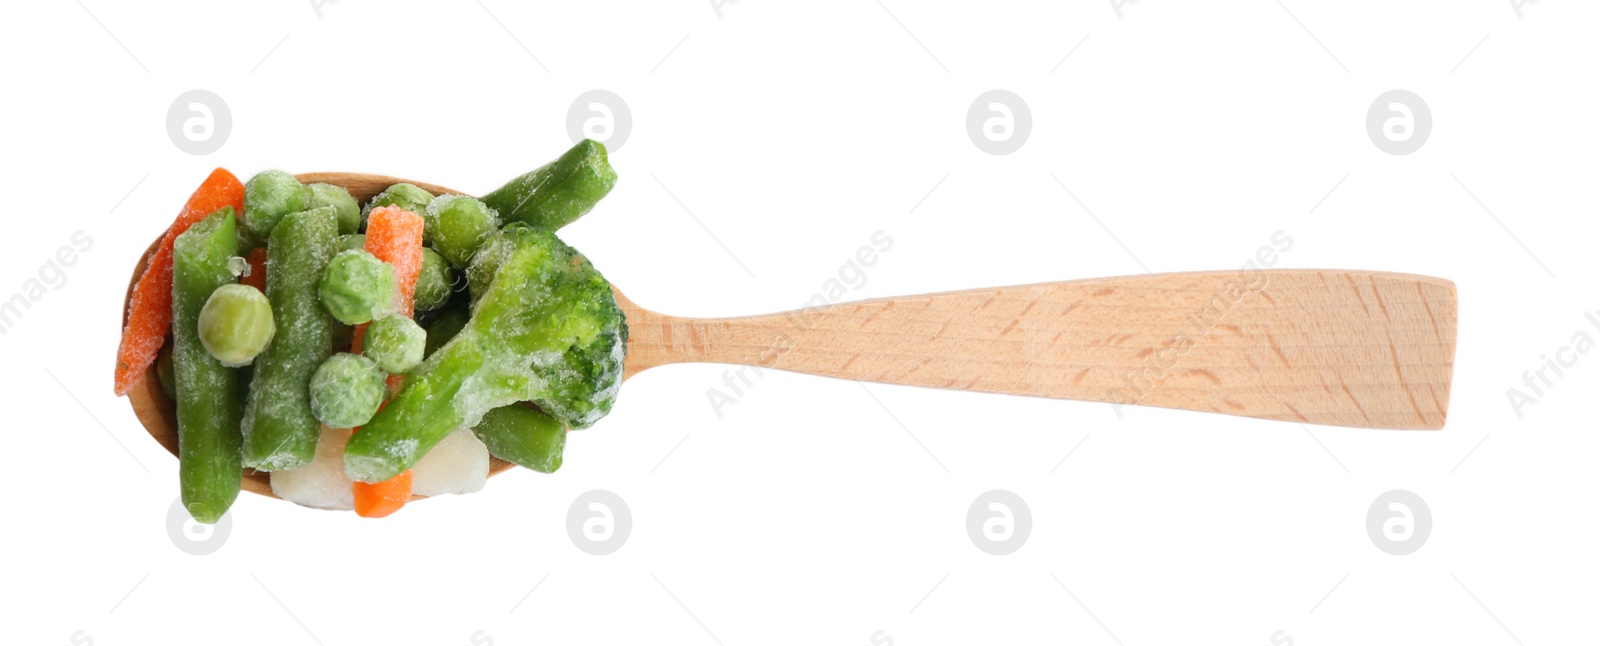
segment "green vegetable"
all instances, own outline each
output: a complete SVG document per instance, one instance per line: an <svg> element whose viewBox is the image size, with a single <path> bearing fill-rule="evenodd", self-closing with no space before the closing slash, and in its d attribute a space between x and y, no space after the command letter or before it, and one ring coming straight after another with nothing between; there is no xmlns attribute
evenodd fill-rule
<svg viewBox="0 0 1600 646"><path fill-rule="evenodd" d="M332 428L351 428L365 424L378 409L387 393L384 374L371 359L350 353L338 353L323 361L309 381L309 393L311 409L318 420Z"/></svg>
<svg viewBox="0 0 1600 646"><path fill-rule="evenodd" d="M385 372L392 374L402 374L410 370L422 361L425 346L426 332L411 318L399 315L388 315L376 318L365 331L363 353Z"/></svg>
<svg viewBox="0 0 1600 646"><path fill-rule="evenodd" d="M454 195L441 195L431 201L423 215L425 224L424 238L432 244L439 254L453 266L466 267L476 250L501 226L497 212L480 201L469 197Z"/></svg>
<svg viewBox="0 0 1600 646"><path fill-rule="evenodd" d="M156 364L158 378L161 384L163 391L169 398L176 400L175 377L172 356L172 347L173 343L171 339L167 339L159 352Z"/></svg>
<svg viewBox="0 0 1600 646"><path fill-rule="evenodd" d="M359 228L362 220L360 207L347 190L341 187L323 183L314 183L307 186L309 193L309 208L313 208L325 206L333 208L338 222L338 229L341 234L354 234Z"/></svg>
<svg viewBox="0 0 1600 646"><path fill-rule="evenodd" d="M269 170L257 174L245 184L244 211L245 224L257 237L266 238L285 215L307 210L310 198L310 191L290 174L276 170Z"/></svg>
<svg viewBox="0 0 1600 646"><path fill-rule="evenodd" d="M519 221L553 232L584 215L612 189L618 177L609 165L603 144L587 139L580 142L557 159L535 170L518 177L483 197L482 201L497 211L507 221Z"/></svg>
<svg viewBox="0 0 1600 646"><path fill-rule="evenodd" d="M431 357L437 349L444 345L458 334L466 325L469 319L469 313L464 309L451 309L438 316L426 329L426 343L424 353L424 357Z"/></svg>
<svg viewBox="0 0 1600 646"><path fill-rule="evenodd" d="M236 223L236 229L238 241L238 251L240 256L244 256L253 250L265 246L265 237L257 234L251 230L248 226L244 226L240 223Z"/></svg>
<svg viewBox="0 0 1600 646"><path fill-rule="evenodd" d="M620 374L626 334L625 327L620 336L602 335L585 344L579 344L558 357L534 364L533 372L548 385L543 398L536 400L541 409L576 428L586 428L608 412L615 397ZM484 245L467 271L468 281L474 303L488 289L503 264L513 254L518 237L535 230L525 225L508 225L501 233Z"/></svg>
<svg viewBox="0 0 1600 646"><path fill-rule="evenodd" d="M587 343L576 344L555 361L534 363L533 372L547 383L545 391L541 396L528 398L544 411L576 429L587 428L609 413L621 384L626 337L625 326L618 334L599 334Z"/></svg>
<svg viewBox="0 0 1600 646"><path fill-rule="evenodd" d="M345 466L348 477L365 482L381 482L407 469L454 429L476 426L489 410L521 401L533 401L568 426L587 426L609 411L620 381L626 335L625 321L606 279L581 255L547 231L520 228L498 234L510 239L511 251L500 264L499 272L476 306L465 328L408 375L399 393L346 445ZM574 348L592 348L602 336L614 350L600 359L608 364L579 373L550 375L535 369L539 364L560 358ZM564 419L544 401L569 396L561 383L598 376L603 382L578 388L594 395L582 419ZM581 360L594 360L595 354L584 352Z"/></svg>
<svg viewBox="0 0 1600 646"><path fill-rule="evenodd" d="M341 235L338 240L338 247L340 251L349 250L364 250L365 246L365 235L358 233Z"/></svg>
<svg viewBox="0 0 1600 646"><path fill-rule="evenodd" d="M321 427L309 403L308 383L321 362L330 355L334 322L319 301L318 290L325 268L333 256L337 242L337 221L331 209L323 208L287 215L272 232L268 248L267 296L279 331L256 361L243 424L243 455L246 466L267 471L305 466L313 459Z"/></svg>
<svg viewBox="0 0 1600 646"><path fill-rule="evenodd" d="M545 473L553 473L560 467L568 429L559 421L545 414L522 405L511 405L494 409L485 414L481 422L473 428L474 433L483 441L492 455L529 469Z"/></svg>
<svg viewBox="0 0 1600 646"><path fill-rule="evenodd" d="M364 250L339 251L326 266L319 288L321 302L332 315L342 323L354 325L368 322L391 307L395 291L395 279L393 267Z"/></svg>
<svg viewBox="0 0 1600 646"><path fill-rule="evenodd" d="M199 338L208 353L227 367L238 367L249 364L264 349L274 336L275 330L270 303L265 295L252 286L237 284L228 284L220 287L211 294L200 312L198 326Z"/></svg>
<svg viewBox="0 0 1600 646"><path fill-rule="evenodd" d="M452 295L454 279L454 274L442 256L432 249L425 248L423 252L423 262L416 282L413 299L414 309L419 312L435 310L445 305Z"/></svg>
<svg viewBox="0 0 1600 646"><path fill-rule="evenodd" d="M431 193L412 184L406 183L392 185L377 195L364 206L361 212L362 230L365 231L366 221L372 209L382 206L392 205L419 215L424 213L428 204L434 197Z"/></svg>
<svg viewBox="0 0 1600 646"><path fill-rule="evenodd" d="M198 334L200 313L213 291L236 280L228 267L228 259L236 254L238 241L232 207L224 207L197 223L176 238L174 245L173 288L173 361L176 380L181 492L183 503L193 518L201 523L216 523L236 499L241 486L240 435L241 408L237 382L239 372L222 364L206 352Z"/></svg>
<svg viewBox="0 0 1600 646"><path fill-rule="evenodd" d="M475 306L489 288L503 264L513 251L513 236L507 234L513 231L525 231L534 229L516 222L516 226L507 225L500 234L492 237L481 246L470 265L464 270L470 297L470 303Z"/></svg>

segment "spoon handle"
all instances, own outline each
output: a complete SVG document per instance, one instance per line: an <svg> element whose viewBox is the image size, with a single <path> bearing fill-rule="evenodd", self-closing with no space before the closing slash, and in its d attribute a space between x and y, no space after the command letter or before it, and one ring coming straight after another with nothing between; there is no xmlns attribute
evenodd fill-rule
<svg viewBox="0 0 1600 646"><path fill-rule="evenodd" d="M667 363L704 362L746 365L864 381L1206 411L1251 417L1370 428L1438 429L1445 423L1452 374L1457 314L1454 284L1444 279L1393 273L1329 270L1252 270L1164 274L1027 285L824 305L789 312L738 318L698 319L657 315L619 297L630 322L627 374Z"/></svg>

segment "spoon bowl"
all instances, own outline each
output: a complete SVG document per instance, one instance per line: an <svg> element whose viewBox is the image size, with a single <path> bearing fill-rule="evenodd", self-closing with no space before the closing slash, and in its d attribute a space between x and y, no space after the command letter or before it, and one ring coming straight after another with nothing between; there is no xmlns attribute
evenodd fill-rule
<svg viewBox="0 0 1600 646"><path fill-rule="evenodd" d="M141 380L126 394L136 416L149 434L175 458L178 454L178 442L176 404L162 389L156 367L152 363ZM359 204L364 204L387 187L397 183L411 183L435 195L463 193L431 184L380 175L345 173L307 173L295 176L303 184L325 183L345 188ZM242 483L243 490L275 498L270 485L269 473L245 468ZM140 257L131 276L123 310L123 326L127 323L127 300L131 298L134 286L143 274L150 258L160 246L162 236L158 236ZM489 475L493 476L514 467L512 463L491 456ZM426 496L413 495L412 500L420 500Z"/></svg>

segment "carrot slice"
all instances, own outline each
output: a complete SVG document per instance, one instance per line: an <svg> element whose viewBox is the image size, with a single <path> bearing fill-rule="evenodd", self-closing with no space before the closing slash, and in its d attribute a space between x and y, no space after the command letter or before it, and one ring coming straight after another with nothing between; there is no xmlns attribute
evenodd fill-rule
<svg viewBox="0 0 1600 646"><path fill-rule="evenodd" d="M250 269L248 274L240 277L240 284L253 286L264 293L266 288L266 262L267 250L263 247L259 247L250 251L246 257Z"/></svg>
<svg viewBox="0 0 1600 646"><path fill-rule="evenodd" d="M421 270L423 254L423 219L415 213L391 206L375 208L369 215L364 248L378 259L393 265L396 281L395 314L412 316L416 282ZM400 508L411 498L412 474L406 471L384 482L374 483L354 482L352 488L357 515L373 518L387 516ZM351 352L360 354L366 325L355 327ZM404 377L390 374L387 382L391 390L397 389Z"/></svg>
<svg viewBox="0 0 1600 646"><path fill-rule="evenodd" d="M179 215L170 226L135 287L129 302L128 318L119 347L115 372L114 391L119 396L124 395L141 380L149 366L155 361L172 324L173 252L175 238L214 211L225 206L232 206L236 213L243 213L244 185L226 169L216 168L189 198Z"/></svg>
<svg viewBox="0 0 1600 646"><path fill-rule="evenodd" d="M374 208L369 217L365 241L365 249L379 259L392 265L395 271L397 295L394 305L395 312L408 316L413 314L413 300L417 278L420 273L423 260L423 242L424 221L422 217L410 211L391 206Z"/></svg>
<svg viewBox="0 0 1600 646"><path fill-rule="evenodd" d="M411 496L413 477L412 471L406 471L388 480L377 483L369 483L355 482L352 489L354 505L354 509L359 516L369 518L380 518L391 514L403 507Z"/></svg>

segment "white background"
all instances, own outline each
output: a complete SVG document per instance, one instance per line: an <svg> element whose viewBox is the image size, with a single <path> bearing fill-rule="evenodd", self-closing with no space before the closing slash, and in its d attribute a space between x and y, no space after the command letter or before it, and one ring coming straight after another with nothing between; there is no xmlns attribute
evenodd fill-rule
<svg viewBox="0 0 1600 646"><path fill-rule="evenodd" d="M900 644L1033 642L1263 644L1549 644L1590 637L1597 590L1594 396L1600 360L1585 355L1518 418L1505 392L1570 341L1596 307L1597 51L1592 3L1424 2L1142 2L1115 9L1106 2L742 1L715 8L703 0L515 3L506 0L411 2L255 2L11 2L0 25L7 252L0 254L0 299L8 299L81 229L95 243L0 341L5 412L3 642L39 644L529 644L533 643ZM633 133L610 158L622 179L603 205L562 234L641 305L673 314L734 315L790 309L806 301L880 228L896 240L850 299L1134 273L1237 268L1280 229L1296 240L1278 267L1386 269L1450 278L1462 299L1455 383L1448 425L1436 433L1356 430L1139 408L927 390L769 373L719 417L706 400L725 367L693 364L650 370L628 383L613 415L573 438L557 475L511 471L476 495L427 501L379 522L243 494L225 546L203 558L179 551L163 524L176 494L176 465L109 391L122 296L133 263L210 169L380 172L482 193L567 148L566 110L578 94L599 87L626 99ZM966 110L978 94L999 87L1023 96L1034 116L1031 136L1016 154L985 155L966 136ZM170 142L163 122L174 97L193 88L216 92L231 108L233 132L217 153L192 157ZM590 489L615 491L632 508L633 535L608 557L579 552L565 531L568 504ZM1015 491L1031 509L1033 532L1020 551L999 557L980 552L966 534L967 506L989 489ZM1365 133L1367 106L1391 88L1414 91L1432 108L1432 136L1410 156L1384 154ZM1406 557L1381 552L1366 533L1367 506L1394 488L1419 494L1434 516L1428 542Z"/></svg>

